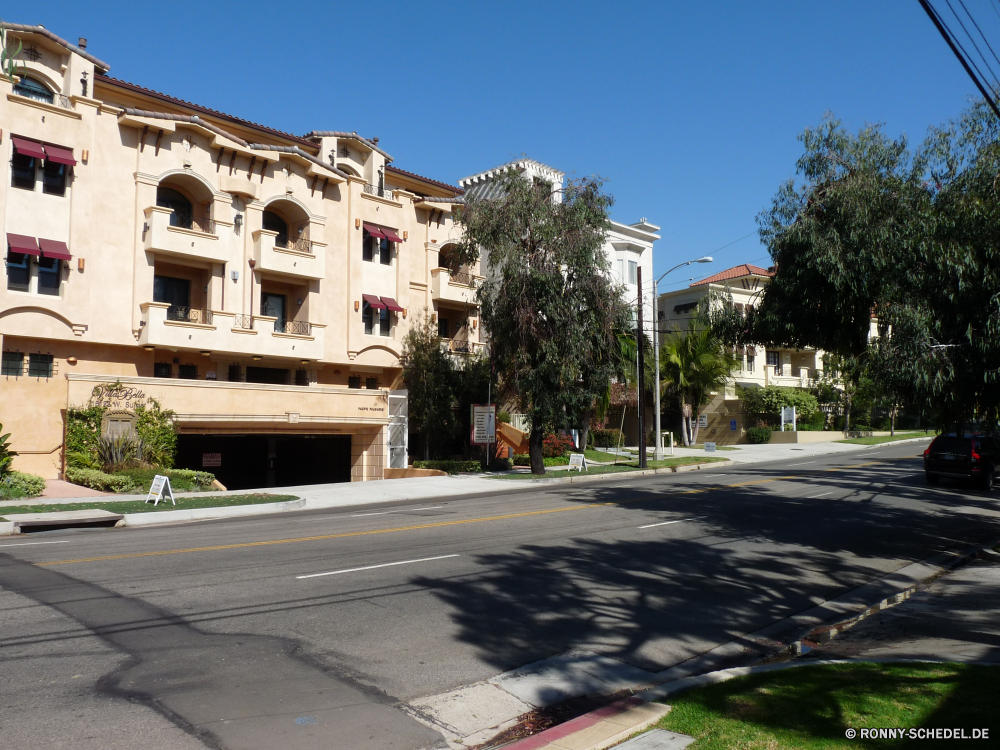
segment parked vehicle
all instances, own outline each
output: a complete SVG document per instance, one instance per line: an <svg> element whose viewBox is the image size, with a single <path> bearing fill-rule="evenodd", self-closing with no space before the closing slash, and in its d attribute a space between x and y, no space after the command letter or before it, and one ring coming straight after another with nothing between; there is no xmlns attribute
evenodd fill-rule
<svg viewBox="0 0 1000 750"><path fill-rule="evenodd" d="M937 484L941 477L945 477L971 480L987 491L992 488L996 478L996 468L1000 461L1000 439L983 435L961 436L953 435L939 435L925 451L923 456L926 479L929 484Z"/></svg>

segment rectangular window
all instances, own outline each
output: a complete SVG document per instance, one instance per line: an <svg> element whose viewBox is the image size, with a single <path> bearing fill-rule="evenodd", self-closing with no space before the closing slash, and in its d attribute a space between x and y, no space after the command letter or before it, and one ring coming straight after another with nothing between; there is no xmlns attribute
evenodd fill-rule
<svg viewBox="0 0 1000 750"><path fill-rule="evenodd" d="M19 153L15 153L11 161L11 186L34 191L35 183L36 161L34 157L30 157L24 154Z"/></svg>
<svg viewBox="0 0 1000 750"><path fill-rule="evenodd" d="M20 352L14 352L4 351L2 354L2 364L0 364L0 375L14 377L18 377L24 374L24 354Z"/></svg>
<svg viewBox="0 0 1000 750"><path fill-rule="evenodd" d="M30 258L27 254L17 253L8 250L6 263L7 275L7 286L8 290L21 291L28 291L30 279Z"/></svg>
<svg viewBox="0 0 1000 750"><path fill-rule="evenodd" d="M352 389L360 389L361 385L360 380L361 382L360 376L349 376L348 383L348 387Z"/></svg>
<svg viewBox="0 0 1000 750"><path fill-rule="evenodd" d="M378 379L375 377L366 377L366 389L374 390L379 388Z"/></svg>
<svg viewBox="0 0 1000 750"><path fill-rule="evenodd" d="M376 246L378 242L378 238L372 237L366 229L363 233L363 261L373 261Z"/></svg>
<svg viewBox="0 0 1000 750"><path fill-rule="evenodd" d="M779 352L775 351L766 351L766 364L770 366L779 366Z"/></svg>
<svg viewBox="0 0 1000 750"><path fill-rule="evenodd" d="M46 160L44 163L42 176L43 188L43 193L58 196L64 196L65 194L67 179L67 165L61 164Z"/></svg>
<svg viewBox="0 0 1000 750"><path fill-rule="evenodd" d="M391 331L390 312L388 309L384 308L379 311L379 334L382 336L388 337Z"/></svg>
<svg viewBox="0 0 1000 750"><path fill-rule="evenodd" d="M619 278L624 284L625 280L625 261L619 258L617 262L618 274Z"/></svg>
<svg viewBox="0 0 1000 750"><path fill-rule="evenodd" d="M628 261L628 284L637 284L637 261Z"/></svg>
<svg viewBox="0 0 1000 750"><path fill-rule="evenodd" d="M379 260L382 265L391 265L392 245L388 239L382 239L379 246Z"/></svg>
<svg viewBox="0 0 1000 750"><path fill-rule="evenodd" d="M53 355L29 353L28 373L29 377L50 378L53 376Z"/></svg>
<svg viewBox="0 0 1000 750"><path fill-rule="evenodd" d="M746 362L746 371L751 373L755 371L755 355L747 355Z"/></svg>
<svg viewBox="0 0 1000 750"><path fill-rule="evenodd" d="M190 307L190 280L156 275L154 277L153 301L168 304L172 307Z"/></svg>
<svg viewBox="0 0 1000 750"><path fill-rule="evenodd" d="M39 258L37 262L38 268L38 293L42 294L58 296L60 288L61 263L58 259L50 258Z"/></svg>
<svg viewBox="0 0 1000 750"><path fill-rule="evenodd" d="M170 363L154 363L153 377L158 378L170 378L172 375L172 367Z"/></svg>
<svg viewBox="0 0 1000 750"><path fill-rule="evenodd" d="M364 324L364 330L365 334L372 334L374 330L374 318L373 309L367 302L363 302L362 316Z"/></svg>
<svg viewBox="0 0 1000 750"><path fill-rule="evenodd" d="M449 338L449 329L448 320L444 318L439 318L438 323L438 333L439 337L444 338Z"/></svg>
<svg viewBox="0 0 1000 750"><path fill-rule="evenodd" d="M304 369L297 369L295 372L295 377L294 384L297 386L309 386L308 371Z"/></svg>
<svg viewBox="0 0 1000 750"><path fill-rule="evenodd" d="M198 373L197 365L185 364L178 366L178 375L180 379L197 379Z"/></svg>
<svg viewBox="0 0 1000 750"><path fill-rule="evenodd" d="M229 364L227 378L229 382L242 382L241 366L237 363Z"/></svg>

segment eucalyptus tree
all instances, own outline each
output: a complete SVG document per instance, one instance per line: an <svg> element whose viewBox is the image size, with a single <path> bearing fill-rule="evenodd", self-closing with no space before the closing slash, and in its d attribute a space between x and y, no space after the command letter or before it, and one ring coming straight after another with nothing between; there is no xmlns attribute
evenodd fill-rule
<svg viewBox="0 0 1000 750"><path fill-rule="evenodd" d="M611 197L601 192L601 181L591 178L567 183L560 201L554 200L548 183L531 182L513 169L499 178L496 198L468 198L457 218L465 232L455 255L459 263L475 263L482 252L489 261L485 280L477 292L483 326L488 332L495 371L506 393L529 418L532 426L529 439L532 473L543 474L542 438L552 428L587 424L599 399L606 394L610 380L623 373L616 331L629 327L630 311L613 279L602 249L609 225Z"/></svg>

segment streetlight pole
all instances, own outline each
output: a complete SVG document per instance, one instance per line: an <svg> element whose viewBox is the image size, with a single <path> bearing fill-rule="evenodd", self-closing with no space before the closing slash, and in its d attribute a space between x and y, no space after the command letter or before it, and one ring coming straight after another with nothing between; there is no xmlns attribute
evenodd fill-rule
<svg viewBox="0 0 1000 750"><path fill-rule="evenodd" d="M713 261L712 257L706 256L701 258L682 263L670 269L659 277L653 280L653 345L655 361L655 411L654 415L655 429L655 451L654 456L657 461L662 460L663 456L662 445L660 408L660 358L658 332L659 325L658 308L658 299L657 284L667 275L678 268L697 263L709 263Z"/></svg>

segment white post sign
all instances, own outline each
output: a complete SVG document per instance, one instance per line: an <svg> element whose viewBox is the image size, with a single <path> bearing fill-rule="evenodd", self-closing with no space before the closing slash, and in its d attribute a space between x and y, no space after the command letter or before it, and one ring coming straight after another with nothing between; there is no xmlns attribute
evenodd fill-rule
<svg viewBox="0 0 1000 750"><path fill-rule="evenodd" d="M793 431L796 431L796 410L794 406L790 407L782 407L781 412L781 427L783 432L786 423L791 423Z"/></svg>
<svg viewBox="0 0 1000 750"><path fill-rule="evenodd" d="M486 405L472 405L472 433L471 440L472 444L491 444L496 442L496 408L495 404L490 404Z"/></svg>
<svg viewBox="0 0 1000 750"><path fill-rule="evenodd" d="M569 470L577 469L581 472L587 470L585 455L581 453L570 453Z"/></svg>
<svg viewBox="0 0 1000 750"><path fill-rule="evenodd" d="M149 492L145 502L154 501L154 508L161 499L169 498L174 505L176 505L168 477L164 475L155 475Z"/></svg>
<svg viewBox="0 0 1000 750"><path fill-rule="evenodd" d="M704 442L704 448L706 452L716 452L716 442Z"/></svg>

